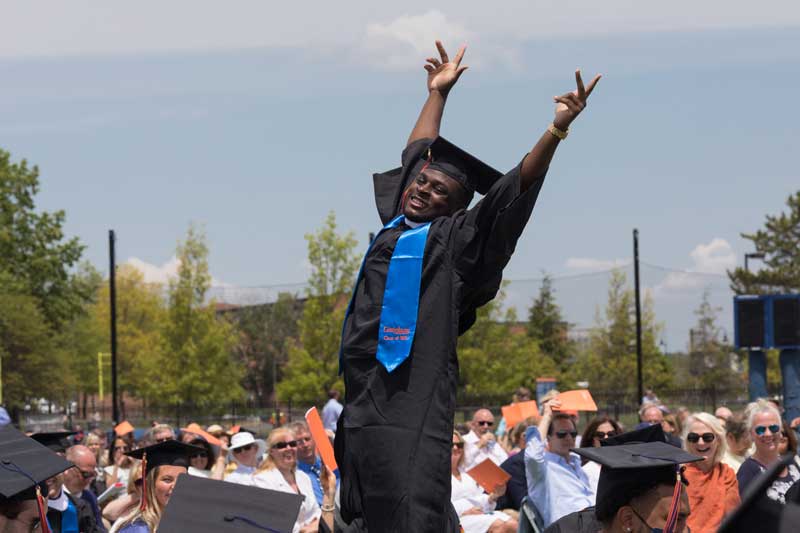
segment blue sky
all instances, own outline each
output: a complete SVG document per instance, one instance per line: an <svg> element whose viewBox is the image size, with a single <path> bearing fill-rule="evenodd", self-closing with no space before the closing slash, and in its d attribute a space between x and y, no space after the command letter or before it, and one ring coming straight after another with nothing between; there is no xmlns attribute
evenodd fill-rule
<svg viewBox="0 0 800 533"><path fill-rule="evenodd" d="M368 2L283 5L252 0L228 4L200 1L118 3L83 0L67 3L6 2L0 28L0 146L41 166L41 208L67 210L67 231L87 244L86 258L106 270L107 229L118 231L118 256L142 266L154 280L173 268L174 247L192 221L203 224L208 235L212 276L225 286L248 287L303 282L307 273L303 235L316 229L333 209L343 230L353 230L361 242L379 225L371 197L371 172L393 168L425 96L424 58L433 52L433 39L441 36L453 54L461 41L470 44L464 63L470 65L448 102L442 133L498 168L510 169L532 145L552 118L551 96L573 89L573 69L605 76L557 154L531 222L505 275L512 280L536 279L545 271L563 279L556 285L568 319L583 327L590 325L597 305L603 303L606 277L572 278L631 260L631 229L639 227L641 257L650 264L695 272L687 275L650 268L643 282L654 291L658 318L666 322L665 343L672 349L684 347L702 289L710 283L714 302L723 307L722 324L731 332L724 270L740 263L749 246L738 234L760 228L767 213L777 213L800 183L795 157L800 115L795 95L800 79L800 8L794 2L674 2L656 7L632 0L503 2L487 7L411 2L383 6ZM520 282L510 285L510 301L524 308L538 283Z"/></svg>

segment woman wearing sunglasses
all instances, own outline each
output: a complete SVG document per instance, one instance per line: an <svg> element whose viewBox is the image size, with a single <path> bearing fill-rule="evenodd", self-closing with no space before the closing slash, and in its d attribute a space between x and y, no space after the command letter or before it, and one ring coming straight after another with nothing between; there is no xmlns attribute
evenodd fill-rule
<svg viewBox="0 0 800 533"><path fill-rule="evenodd" d="M230 446L228 448L228 460L236 464L236 469L232 472L228 473L224 478L225 481L251 486L253 485L253 478L258 462L265 452L267 447L265 441L261 439L255 439L252 433L243 431L233 435Z"/></svg>
<svg viewBox="0 0 800 533"><path fill-rule="evenodd" d="M712 414L701 412L690 415L686 422L683 435L684 449L692 455L703 457L703 460L687 464L684 475L689 484L687 488L691 512L687 520L687 524L693 533L715 532L719 527L724 517L739 505L740 499L737 479L733 469L722 461L726 448L725 431L717 418Z"/></svg>
<svg viewBox="0 0 800 533"><path fill-rule="evenodd" d="M311 479L305 472L297 469L297 441L293 432L287 428L280 427L272 430L267 440L268 454L253 477L255 486L278 491L303 495L305 497L300 510L292 533L317 533L321 511L316 499Z"/></svg>
<svg viewBox="0 0 800 533"><path fill-rule="evenodd" d="M737 474L740 494L744 492L749 484L762 472L772 464L778 461L780 457L779 450L782 424L780 414L775 406L762 398L748 405L746 412L750 434L755 446L755 453L743 462ZM785 504L785 494L789 487L800 479L800 471L795 463L786 467L768 489L766 494L771 499Z"/></svg>
<svg viewBox="0 0 800 533"><path fill-rule="evenodd" d="M581 437L580 448L597 447L601 447L601 441L613 437L622 433L620 426L615 420L606 415L602 415L595 418L587 425ZM581 457L582 468L589 480L593 492L596 493L600 474L601 467L598 463L591 461L587 458Z"/></svg>
<svg viewBox="0 0 800 533"><path fill-rule="evenodd" d="M469 475L462 471L464 463L464 439L458 432L454 432L452 439L451 466L451 501L458 516L462 528L465 533L516 533L518 526L518 522L505 513L495 510L497 501L506 491L506 484L498 485L491 494L487 494Z"/></svg>

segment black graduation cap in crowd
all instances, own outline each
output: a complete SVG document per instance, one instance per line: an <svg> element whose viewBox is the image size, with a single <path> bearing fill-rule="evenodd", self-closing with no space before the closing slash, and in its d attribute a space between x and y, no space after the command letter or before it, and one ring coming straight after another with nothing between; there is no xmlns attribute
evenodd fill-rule
<svg viewBox="0 0 800 533"><path fill-rule="evenodd" d="M72 443L68 439L77 432L63 431L57 432L43 432L32 434L30 437L56 453L64 454L67 448L71 447Z"/></svg>
<svg viewBox="0 0 800 533"><path fill-rule="evenodd" d="M758 531L781 533L793 533L797 531L800 524L800 502L794 502L787 499L785 505L767 497L766 492L768 488L780 474L784 468L794 461L794 454L788 454L759 475L747 488L742 496L741 503L721 524L718 533L734 533Z"/></svg>
<svg viewBox="0 0 800 533"><path fill-rule="evenodd" d="M619 508L626 504L634 497L659 484L666 484L675 486L679 479L683 482L678 465L702 460L702 458L688 453L664 442L664 433L660 426L653 426L619 435L611 439L606 439L601 448L578 448L573 450L578 454L602 465L596 496L596 513L598 520L603 521L611 518ZM676 500L672 505L676 509L680 501Z"/></svg>
<svg viewBox="0 0 800 533"><path fill-rule="evenodd" d="M155 467L167 465L188 467L190 463L190 456L197 453L205 451L205 449L197 446L186 444L173 439L128 452L127 455L136 459L142 460L146 458L146 470L149 471Z"/></svg>
<svg viewBox="0 0 800 533"><path fill-rule="evenodd" d="M0 500L13 499L30 499L35 497L34 488L39 484L73 466L74 465L35 440L26 436L12 426L8 425L0 428Z"/></svg>
<svg viewBox="0 0 800 533"><path fill-rule="evenodd" d="M182 533L189 530L195 533L217 533L251 531L268 531L284 533L291 533L304 497L299 495L182 474L178 480L159 524L159 533Z"/></svg>
<svg viewBox="0 0 800 533"><path fill-rule="evenodd" d="M384 224L396 216L401 206L403 192L408 185L425 167L441 171L461 184L468 193L470 200L475 192L486 194L492 186L503 174L442 137L438 137L420 152L420 158L410 163L408 168L396 168L386 172L373 174L374 194L379 214Z"/></svg>

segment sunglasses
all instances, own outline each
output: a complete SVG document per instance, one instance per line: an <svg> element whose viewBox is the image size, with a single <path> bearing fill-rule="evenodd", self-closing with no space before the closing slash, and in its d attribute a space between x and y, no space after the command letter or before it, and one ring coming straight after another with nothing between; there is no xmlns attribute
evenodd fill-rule
<svg viewBox="0 0 800 533"><path fill-rule="evenodd" d="M596 431L593 436L601 440L608 438L615 437L617 434L617 432L613 430L608 432Z"/></svg>
<svg viewBox="0 0 800 533"><path fill-rule="evenodd" d="M291 440L293 441L283 442L279 442L273 445L272 448L281 450L284 449L288 447L292 448L296 448L298 444L296 440Z"/></svg>
<svg viewBox="0 0 800 533"><path fill-rule="evenodd" d="M485 426L492 427L494 424L494 422L490 421L477 421L477 424L481 426Z"/></svg>
<svg viewBox="0 0 800 533"><path fill-rule="evenodd" d="M766 432L767 428L772 434L776 434L781 430L780 425L774 424L767 426L757 426L753 429L757 436L763 436Z"/></svg>
<svg viewBox="0 0 800 533"><path fill-rule="evenodd" d="M232 450L234 454L242 452L251 450L256 445L251 443Z"/></svg>
<svg viewBox="0 0 800 533"><path fill-rule="evenodd" d="M130 447L126 446L118 446L114 448L115 451L119 451L126 452L130 451Z"/></svg>
<svg viewBox="0 0 800 533"><path fill-rule="evenodd" d="M207 458L208 456L207 452L203 451L199 452L197 452L191 455L190 457L191 459L198 458Z"/></svg>
<svg viewBox="0 0 800 533"><path fill-rule="evenodd" d="M172 437L165 437L163 438L155 439L156 444L157 443L162 443L171 440L176 440Z"/></svg>
<svg viewBox="0 0 800 533"><path fill-rule="evenodd" d="M141 487L143 483L143 482L142 478L137 478L139 479L134 480L134 485L138 487Z"/></svg>
<svg viewBox="0 0 800 533"><path fill-rule="evenodd" d="M702 435L691 432L693 433L688 433L686 438L688 442L695 443L699 442L702 439L704 443L709 443L715 441L715 435L712 433L703 433Z"/></svg>
<svg viewBox="0 0 800 533"><path fill-rule="evenodd" d="M90 471L84 471L77 467L75 467L80 473L83 479L85 480L89 479L94 478L98 475L97 474L94 470Z"/></svg>
<svg viewBox="0 0 800 533"><path fill-rule="evenodd" d="M453 441L452 446L459 449L463 449L464 447L464 443L462 442L454 442Z"/></svg>
<svg viewBox="0 0 800 533"><path fill-rule="evenodd" d="M566 438L569 434L573 439L578 435L577 431L573 431L560 430L556 431L555 430L555 435L560 439Z"/></svg>

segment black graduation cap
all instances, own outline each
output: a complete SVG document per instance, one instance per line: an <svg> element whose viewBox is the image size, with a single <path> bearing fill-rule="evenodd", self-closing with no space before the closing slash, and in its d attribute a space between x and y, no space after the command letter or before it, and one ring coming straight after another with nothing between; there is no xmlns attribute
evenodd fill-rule
<svg viewBox="0 0 800 533"><path fill-rule="evenodd" d="M769 487L786 467L794 461L794 454L788 454L760 474L747 488L742 496L741 503L721 524L718 533L734 533L758 531L782 533L795 533L800 522L800 502L795 502L788 499L784 505L767 497L766 492Z"/></svg>
<svg viewBox="0 0 800 533"><path fill-rule="evenodd" d="M32 434L30 437L56 453L64 454L67 448L71 447L72 445L68 438L69 437L76 434L76 432L64 431L57 432L44 432Z"/></svg>
<svg viewBox="0 0 800 533"><path fill-rule="evenodd" d="M597 448L578 448L573 450L578 454L602 465L596 496L596 513L598 520L605 521L611 518L619 508L627 504L634 497L643 493L659 484L676 485L679 479L679 465L702 460L702 457L695 456L662 441L614 445Z"/></svg>
<svg viewBox="0 0 800 533"><path fill-rule="evenodd" d="M190 463L190 456L206 450L197 446L186 444L176 440L168 440L163 442L137 449L127 453L128 456L141 460L146 458L146 470L149 471L155 467L166 465L188 467Z"/></svg>
<svg viewBox="0 0 800 533"><path fill-rule="evenodd" d="M12 426L8 425L0 428L0 500L15 498L22 499L29 499L34 497L34 490L37 485L73 466L74 465L35 440L26 436Z"/></svg>
<svg viewBox="0 0 800 533"><path fill-rule="evenodd" d="M411 144L406 150L414 148L419 154L419 159L408 162L406 166L393 169L383 173L373 174L374 194L377 208L382 221L385 224L399 213L403 193L410 182L426 167L441 171L458 182L467 190L470 201L474 192L486 194L492 186L503 174L442 137L434 139L422 139ZM425 146L415 146L415 143L425 143Z"/></svg>
<svg viewBox="0 0 800 533"><path fill-rule="evenodd" d="M460 183L471 195L475 192L486 194L492 186L503 174L442 137L437 137L430 145L427 151L422 153L421 158L428 163L428 168L439 170Z"/></svg>
<svg viewBox="0 0 800 533"><path fill-rule="evenodd" d="M194 476L181 475L178 480L159 524L159 533L182 533L188 531L195 533L217 533L251 531L292 532L304 496Z"/></svg>

